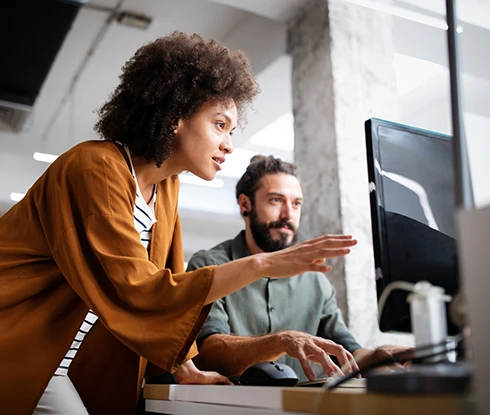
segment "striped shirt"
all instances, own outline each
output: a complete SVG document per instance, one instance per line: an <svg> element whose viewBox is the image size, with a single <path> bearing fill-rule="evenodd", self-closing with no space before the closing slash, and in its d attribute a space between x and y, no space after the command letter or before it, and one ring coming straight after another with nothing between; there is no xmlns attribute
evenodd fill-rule
<svg viewBox="0 0 490 415"><path fill-rule="evenodd" d="M140 190L132 162L130 153L128 147L124 144L124 149L128 155L131 167L131 171L136 183L136 196L133 215L135 228L139 232L141 242L147 251L151 240L152 227L156 220L154 212L156 200L156 184L154 187L153 196L149 203L146 203ZM62 361L54 374L57 375L66 376L70 365L73 360L85 337L98 319L97 315L91 310L89 310L71 345Z"/></svg>

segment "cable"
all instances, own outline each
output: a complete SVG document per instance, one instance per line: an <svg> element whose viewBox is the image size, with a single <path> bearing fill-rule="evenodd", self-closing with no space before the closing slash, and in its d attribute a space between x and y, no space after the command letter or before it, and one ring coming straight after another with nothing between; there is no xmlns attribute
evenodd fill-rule
<svg viewBox="0 0 490 415"><path fill-rule="evenodd" d="M381 295L379 299L378 310L378 323L382 322L381 321L382 313L387 300L392 291L398 289L408 291L412 293L407 297L407 302L411 302L412 299L417 295L428 296L434 293L434 290L440 290L440 288L432 285L427 281L420 281L415 284L403 281L394 281L386 286ZM444 301L448 302L451 301L451 296L441 293L440 298Z"/></svg>
<svg viewBox="0 0 490 415"><path fill-rule="evenodd" d="M378 321L380 323L383 310L386 302L388 298L392 291L396 289L400 289L408 291L413 292L415 287L415 284L407 282L401 281L394 281L386 286L381 295L379 299L378 310Z"/></svg>
<svg viewBox="0 0 490 415"><path fill-rule="evenodd" d="M325 393L319 393L315 398L312 405L312 413L316 414L324 394L331 391L347 381L364 373L367 373L379 367L392 365L394 363L405 363L409 361L434 357L456 350L460 342L464 340L467 337L461 333L451 339L439 343L428 345L424 345L417 348L396 353L389 358L383 359L370 365L362 370L355 371L328 383L326 383L321 387L325 389ZM431 350L445 345L445 349L432 353L419 355L420 352ZM452 346L448 346L448 344L452 344Z"/></svg>
<svg viewBox="0 0 490 415"><path fill-rule="evenodd" d="M392 356L372 364L361 370L352 372L329 383L326 387L329 391L350 379L364 373L364 374L374 369L384 366L391 365L394 363L405 363L411 360L420 360L441 355L456 350L458 345L466 337L462 334L459 334L453 339L434 344L421 346L415 349L411 349L396 353ZM439 351L427 354L419 355L419 353L424 351L433 350L442 346L446 347L444 349Z"/></svg>

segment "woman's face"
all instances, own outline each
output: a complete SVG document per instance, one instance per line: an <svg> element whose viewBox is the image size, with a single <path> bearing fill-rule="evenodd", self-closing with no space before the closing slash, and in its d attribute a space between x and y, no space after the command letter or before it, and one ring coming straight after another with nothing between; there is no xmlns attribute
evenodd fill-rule
<svg viewBox="0 0 490 415"><path fill-rule="evenodd" d="M232 100L224 103L208 102L201 105L194 115L187 119L179 119L178 125L175 131L174 148L172 159L188 171L205 180L212 180L221 168L221 164L225 161L225 156L233 151L231 139L232 132L237 126L237 109L235 104Z"/></svg>

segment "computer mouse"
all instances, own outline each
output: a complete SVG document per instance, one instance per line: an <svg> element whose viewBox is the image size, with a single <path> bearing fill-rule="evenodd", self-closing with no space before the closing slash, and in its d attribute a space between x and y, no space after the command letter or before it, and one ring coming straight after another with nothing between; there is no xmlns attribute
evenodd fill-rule
<svg viewBox="0 0 490 415"><path fill-rule="evenodd" d="M272 362L261 362L250 367L243 372L239 379L239 385L258 386L295 386L299 379L293 368L285 364Z"/></svg>

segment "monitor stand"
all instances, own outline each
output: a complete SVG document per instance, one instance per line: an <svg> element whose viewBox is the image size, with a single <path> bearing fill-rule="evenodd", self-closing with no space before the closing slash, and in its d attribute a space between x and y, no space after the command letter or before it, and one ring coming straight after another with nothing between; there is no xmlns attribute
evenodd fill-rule
<svg viewBox="0 0 490 415"><path fill-rule="evenodd" d="M379 393L444 394L452 394L465 393L471 379L472 370L468 362L450 362L450 354L448 350L447 326L444 303L449 300L441 287L434 286L426 281L419 281L414 287L408 298L410 305L412 327L415 337L415 357L411 367L405 370L399 369L392 372L380 372L366 375L367 392Z"/></svg>
<svg viewBox="0 0 490 415"><path fill-rule="evenodd" d="M467 392L472 373L472 368L470 364L466 362L459 362L455 363L445 362L440 363L419 363L406 370L397 370L393 372L387 372L375 373L366 376L367 391L373 393L410 394L461 394Z"/></svg>

